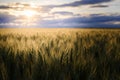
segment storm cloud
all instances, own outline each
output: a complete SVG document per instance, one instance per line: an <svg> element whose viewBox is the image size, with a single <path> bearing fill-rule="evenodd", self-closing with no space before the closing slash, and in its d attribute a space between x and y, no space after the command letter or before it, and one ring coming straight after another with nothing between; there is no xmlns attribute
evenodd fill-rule
<svg viewBox="0 0 120 80"><path fill-rule="evenodd" d="M71 7L83 5L96 4L108 2L112 1L114 0L81 0L79 1L74 1L76 2L66 4L60 5L62 7L71 6Z"/></svg>
<svg viewBox="0 0 120 80"><path fill-rule="evenodd" d="M8 9L11 8L7 5L0 5L0 9Z"/></svg>
<svg viewBox="0 0 120 80"><path fill-rule="evenodd" d="M77 1L73 2L60 5L48 5L43 7L47 7L50 8L59 7L76 7L86 5L92 5L96 4L105 3L113 1L114 0L79 0L81 1Z"/></svg>
<svg viewBox="0 0 120 80"><path fill-rule="evenodd" d="M0 24L3 23L8 23L13 21L17 18L16 17L7 13L0 13Z"/></svg>
<svg viewBox="0 0 120 80"><path fill-rule="evenodd" d="M73 15L73 13L71 12L64 11L60 11L58 12L53 12L53 14L57 14L66 15Z"/></svg>
<svg viewBox="0 0 120 80"><path fill-rule="evenodd" d="M105 27L112 28L120 28L120 24L113 24L117 22L118 23L120 23L120 15L107 15L95 14L91 14L93 15L86 16L82 16L76 17L74 16L70 18L63 19L59 19L45 20L44 19L38 20L35 22L34 22L36 25L32 27L39 27L54 28L58 28L56 27L63 28L61 27L68 28L87 28L85 27L92 28L90 27L99 28L107 28ZM15 17L8 14L0 14L0 24L2 24L2 26L0 26L1 27L7 24L14 22L14 20L17 20L17 18L15 18ZM19 25L16 27L20 27ZM15 27L14 24L13 26Z"/></svg>
<svg viewBox="0 0 120 80"><path fill-rule="evenodd" d="M57 27L65 27L67 28L72 27L81 28L90 27L88 28L92 27L99 28L102 27L100 28L104 27L108 27L111 28L118 27L116 28L120 27L120 24L112 24L115 22L120 22L120 15L114 16L116 15L108 15L110 16L106 15L108 16L104 15L90 15L89 17L85 16L86 17L74 17L66 19L62 19L52 20L42 20L39 24L43 27L54 27L52 28Z"/></svg>
<svg viewBox="0 0 120 80"><path fill-rule="evenodd" d="M91 8L105 8L110 6L107 5L95 5L91 6Z"/></svg>

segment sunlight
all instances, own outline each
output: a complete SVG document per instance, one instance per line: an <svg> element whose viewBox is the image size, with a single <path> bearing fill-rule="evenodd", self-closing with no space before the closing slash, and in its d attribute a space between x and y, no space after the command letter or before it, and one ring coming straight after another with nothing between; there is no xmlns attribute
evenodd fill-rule
<svg viewBox="0 0 120 80"><path fill-rule="evenodd" d="M36 12L32 10L24 10L23 13L23 15L29 18L35 16Z"/></svg>

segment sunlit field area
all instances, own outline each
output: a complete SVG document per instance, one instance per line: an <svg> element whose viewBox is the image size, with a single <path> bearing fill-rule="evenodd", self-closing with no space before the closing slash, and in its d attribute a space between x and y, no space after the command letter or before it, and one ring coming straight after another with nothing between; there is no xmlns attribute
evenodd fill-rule
<svg viewBox="0 0 120 80"><path fill-rule="evenodd" d="M33 28L25 29L20 29L16 28L18 29L0 29L0 80L120 80L120 30L118 29L68 29L70 28L64 29L36 29L31 29Z"/></svg>

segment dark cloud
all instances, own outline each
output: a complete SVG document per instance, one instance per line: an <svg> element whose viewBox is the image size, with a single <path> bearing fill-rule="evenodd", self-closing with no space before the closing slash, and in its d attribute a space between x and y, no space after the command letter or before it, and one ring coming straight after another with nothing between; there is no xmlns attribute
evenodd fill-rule
<svg viewBox="0 0 120 80"><path fill-rule="evenodd" d="M16 19L16 17L11 15L7 13L0 13L0 24L3 23L7 23L11 22Z"/></svg>
<svg viewBox="0 0 120 80"><path fill-rule="evenodd" d="M74 6L72 7L77 6L83 5L96 4L103 3L112 1L114 0L79 0L81 1L76 1L72 3L64 4L60 6L66 7L64 6Z"/></svg>
<svg viewBox="0 0 120 80"><path fill-rule="evenodd" d="M65 22L70 23L74 22L81 23L90 23L88 24L95 23L103 23L113 21L120 21L120 16L119 15L117 16L109 15L111 16L98 15L92 15L89 17L79 17L73 18L75 17L68 19L66 19Z"/></svg>
<svg viewBox="0 0 120 80"><path fill-rule="evenodd" d="M110 7L107 5L93 5L95 6L91 6L91 8L101 8Z"/></svg>
<svg viewBox="0 0 120 80"><path fill-rule="evenodd" d="M53 12L53 14L57 14L66 15L75 15L71 12L64 11L61 11L57 12Z"/></svg>
<svg viewBox="0 0 120 80"><path fill-rule="evenodd" d="M19 10L23 10L24 8L28 8L36 10L42 10L43 12L47 12L51 10L52 8L59 7L76 7L84 5L97 4L101 3L110 2L114 0L79 0L81 1L77 1L69 3L58 5L52 5L38 6L37 8L33 8L29 5L31 4L23 3L13 3L12 5L10 4L4 5L0 5L0 9L10 9ZM92 7L108 7L108 5L94 5L96 6L93 5ZM22 5L25 7L21 7L17 5ZM14 6L14 7L13 8L13 6Z"/></svg>
<svg viewBox="0 0 120 80"><path fill-rule="evenodd" d="M78 27L78 28L83 27L83 28L88 27L92 27L99 28L97 27L101 28L99 27L104 28L102 27L107 28L105 27L109 28L107 27L112 28L118 28L119 27L120 29L120 24L112 24L115 22L120 22L120 15L114 16L116 15L111 15L107 16L103 15L90 15L90 17L74 17L66 19L62 19L52 20L44 20L39 22L39 24L43 27L54 27L52 28L56 27L54 28L59 27L66 27L70 28L71 26L71 28Z"/></svg>
<svg viewBox="0 0 120 80"><path fill-rule="evenodd" d="M81 1L77 1L70 3L68 3L60 5L53 5L43 6L46 7L50 8L59 7L76 7L84 5L89 5L96 4L110 2L114 0L79 0Z"/></svg>
<svg viewBox="0 0 120 80"><path fill-rule="evenodd" d="M32 7L30 5L30 4L25 3L27 4L23 3L14 3L12 4L0 5L0 9L5 9L5 10L9 9L18 10L23 10L25 8L31 8L32 9ZM22 8L21 6L22 4ZM19 5L20 5L20 6L19 7ZM35 9L35 8L34 7L34 9Z"/></svg>
<svg viewBox="0 0 120 80"><path fill-rule="evenodd" d="M93 28L91 27L98 28L120 28L120 24L115 24L115 22L120 22L120 15L103 15L97 14L93 14L89 16L78 16L80 17L76 16L78 17L75 16L71 18L63 19L58 19L48 20L44 20L44 18L39 20L36 21L38 22L34 22L38 25L34 26L29 26L32 27L39 27L54 28L63 28L61 27L66 28L87 28L85 27L89 28ZM11 15L7 13L0 13L0 27L10 27L12 26L8 24L13 22L16 23L13 21L18 19L16 17ZM12 27L16 27L16 25L14 26L13 24ZM20 27L18 24L17 27ZM63 12L62 14L64 14Z"/></svg>
<svg viewBox="0 0 120 80"><path fill-rule="evenodd" d="M9 9L10 7L6 5L0 5L0 9Z"/></svg>

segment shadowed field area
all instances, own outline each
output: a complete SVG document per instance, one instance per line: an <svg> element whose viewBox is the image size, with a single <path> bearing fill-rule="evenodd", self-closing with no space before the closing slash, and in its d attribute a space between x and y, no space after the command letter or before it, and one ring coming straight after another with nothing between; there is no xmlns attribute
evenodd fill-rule
<svg viewBox="0 0 120 80"><path fill-rule="evenodd" d="M0 29L0 80L120 80L120 30L118 29Z"/></svg>

